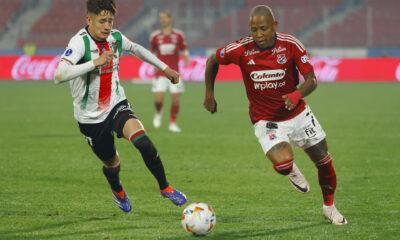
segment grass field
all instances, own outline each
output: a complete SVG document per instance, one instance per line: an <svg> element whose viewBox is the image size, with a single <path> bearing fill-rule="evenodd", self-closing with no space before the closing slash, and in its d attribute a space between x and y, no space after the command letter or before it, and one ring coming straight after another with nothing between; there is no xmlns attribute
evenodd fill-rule
<svg viewBox="0 0 400 240"><path fill-rule="evenodd" d="M125 91L137 114L146 127L148 133L160 152L170 183L188 195L188 202L202 201L211 205L216 212L217 218L216 228L206 239L399 239L400 233L400 109L400 84L323 84L306 100L325 130L338 177L338 185L335 204L350 223L345 226L332 226L322 216L322 199L318 183L316 168L301 150L295 150L295 161L311 185L311 192L303 196L296 192L285 177L276 174L260 148L247 114L248 103L242 83L219 83L215 86L219 112L212 116L202 108L204 89L203 83L187 83L178 122L184 131L178 135L167 131L169 108L166 109L162 129L156 130L152 128L153 100L149 85L138 85L123 83ZM121 179L133 203L133 214L124 214L113 202L112 195L101 170L101 165L80 134L73 116L72 101L68 85L55 85L49 82L15 82L2 81L0 88L0 239L192 239L180 225L180 218L183 208L176 207L159 195L156 182L146 168L137 150L128 141L118 140L116 145L122 160Z"/></svg>

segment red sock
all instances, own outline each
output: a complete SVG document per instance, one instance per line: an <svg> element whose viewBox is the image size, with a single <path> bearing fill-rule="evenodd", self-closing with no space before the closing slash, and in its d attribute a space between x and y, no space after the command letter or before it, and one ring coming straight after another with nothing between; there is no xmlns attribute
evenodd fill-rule
<svg viewBox="0 0 400 240"><path fill-rule="evenodd" d="M155 101L154 105L155 103L155 106L157 113L161 113L162 108L163 104L162 102Z"/></svg>
<svg viewBox="0 0 400 240"><path fill-rule="evenodd" d="M172 123L176 122L177 115L179 111L179 104L173 104L171 107L171 113L170 122L174 122Z"/></svg>
<svg viewBox="0 0 400 240"><path fill-rule="evenodd" d="M280 174L284 175L288 175L292 170L293 166L293 159L291 159L280 163L274 164L273 165L274 169Z"/></svg>
<svg viewBox="0 0 400 240"><path fill-rule="evenodd" d="M336 174L333 166L331 157L329 153L326 157L319 161L315 163L315 164L318 169L318 174L319 182L322 192L325 206L330 206L333 204L334 200L334 195L336 187L337 180L336 179Z"/></svg>

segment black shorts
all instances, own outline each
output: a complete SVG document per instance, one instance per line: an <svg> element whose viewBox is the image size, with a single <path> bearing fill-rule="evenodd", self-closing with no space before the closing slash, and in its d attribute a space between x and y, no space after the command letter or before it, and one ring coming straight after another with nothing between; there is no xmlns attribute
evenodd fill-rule
<svg viewBox="0 0 400 240"><path fill-rule="evenodd" d="M125 124L128 120L132 118L137 119L137 118L130 105L126 99L116 105L111 111L105 120L101 123L89 124L80 123L78 122L81 133L82 133L95 154L103 161L110 160L116 154L116 150L114 140L114 131L119 139L123 137L123 128Z"/></svg>

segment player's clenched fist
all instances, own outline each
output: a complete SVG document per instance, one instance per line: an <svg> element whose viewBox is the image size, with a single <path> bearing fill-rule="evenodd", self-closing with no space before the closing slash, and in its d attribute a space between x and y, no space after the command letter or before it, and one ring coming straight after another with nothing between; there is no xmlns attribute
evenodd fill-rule
<svg viewBox="0 0 400 240"><path fill-rule="evenodd" d="M211 112L212 114L216 112L217 112L217 103L214 97L206 97L203 104L206 109L207 110Z"/></svg>
<svg viewBox="0 0 400 240"><path fill-rule="evenodd" d="M170 68L168 66L164 71L164 73L166 76L171 82L171 83L175 84L179 82L179 73L178 73Z"/></svg>
<svg viewBox="0 0 400 240"><path fill-rule="evenodd" d="M96 67L99 66L101 66L107 64L111 62L113 58L117 58L117 56L113 51L109 50L104 52L103 52L100 57L94 60L93 62Z"/></svg>

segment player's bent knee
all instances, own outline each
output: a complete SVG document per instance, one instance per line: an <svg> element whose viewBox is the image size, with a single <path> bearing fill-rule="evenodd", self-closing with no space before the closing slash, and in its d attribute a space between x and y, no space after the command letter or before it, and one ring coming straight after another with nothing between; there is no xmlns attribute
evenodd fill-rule
<svg viewBox="0 0 400 240"><path fill-rule="evenodd" d="M291 159L293 159L293 153L290 144L286 142L280 142L272 147L267 153L267 157L271 160L271 162L275 164L287 161Z"/></svg>

